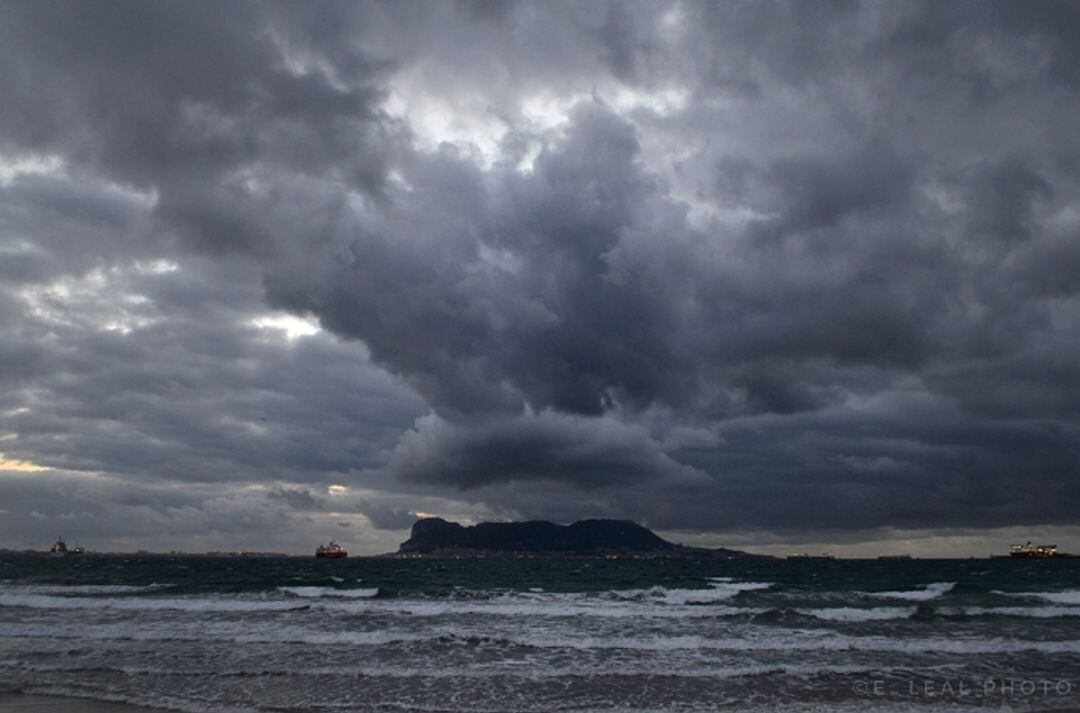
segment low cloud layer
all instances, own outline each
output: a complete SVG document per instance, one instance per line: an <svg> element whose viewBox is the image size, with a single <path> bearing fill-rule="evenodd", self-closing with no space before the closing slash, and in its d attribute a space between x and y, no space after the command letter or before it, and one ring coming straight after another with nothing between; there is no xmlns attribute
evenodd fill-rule
<svg viewBox="0 0 1080 713"><path fill-rule="evenodd" d="M763 3L382 4L116 3L110 4L10 3L0 13L0 253L0 485L11 495L0 536L23 543L30 510L58 527L60 516L32 505L79 482L129 484L163 514L155 530L172 543L233 516L213 506L257 491L258 513L280 513L303 538L337 518L378 540L432 507L463 517L630 517L667 530L820 534L848 538L886 528L945 529L1080 524L1080 371L1080 146L1072 126L1080 105L1080 14L1071 3ZM94 489L92 519L102 541L130 534L119 485ZM189 487L213 490L188 501L193 520L161 503ZM274 530L270 517L245 521L253 534Z"/></svg>

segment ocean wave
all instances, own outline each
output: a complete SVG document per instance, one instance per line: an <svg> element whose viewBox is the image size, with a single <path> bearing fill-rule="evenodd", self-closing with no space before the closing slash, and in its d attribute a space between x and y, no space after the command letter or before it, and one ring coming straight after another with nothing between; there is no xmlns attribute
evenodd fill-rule
<svg viewBox="0 0 1080 713"><path fill-rule="evenodd" d="M708 589L694 589L668 588L661 586L656 586L645 589L613 590L609 594L615 598L637 601L653 601L673 605L706 604L731 600L743 592L769 589L773 583L759 582L734 582L727 578L711 578Z"/></svg>
<svg viewBox="0 0 1080 713"><path fill-rule="evenodd" d="M5 583L0 585L0 594L11 594L65 596L96 596L114 594L136 594L161 591L174 585L169 584L129 585L59 585L13 584Z"/></svg>
<svg viewBox="0 0 1080 713"><path fill-rule="evenodd" d="M948 617L989 617L994 616L1024 618L1036 618L1043 619L1047 618L1080 617L1080 607L1054 606L1024 607L991 607L968 606L964 607L940 607L935 609L933 613Z"/></svg>
<svg viewBox="0 0 1080 713"><path fill-rule="evenodd" d="M408 599L380 598L378 588L338 589L327 587L278 587L279 598L256 598L234 595L200 595L188 597L75 597L22 593L18 594L0 593L0 606L50 610L113 610L136 611L174 610L196 612L292 611L310 608L341 613L372 615L391 615L404 614L433 617L470 615L539 618L591 617L604 618L677 618L739 616L755 614L765 610L721 604L739 592L731 590L670 590L660 587L647 590L608 592L595 596L588 593L554 593L514 592L487 599ZM738 586L750 588L765 586L744 583Z"/></svg>
<svg viewBox="0 0 1080 713"><path fill-rule="evenodd" d="M287 611L307 608L309 605L300 605L293 601L271 600L231 599L206 597L194 598L111 598L67 597L38 594L0 594L0 606L42 609L104 609L145 611L160 610L178 610L196 612Z"/></svg>
<svg viewBox="0 0 1080 713"><path fill-rule="evenodd" d="M457 626L428 627L420 631L404 631L387 628L366 631L320 630L294 626L251 628L249 622L230 626L191 626L182 628L161 626L84 625L78 626L34 624L0 626L0 635L14 639L127 640L150 642L180 641L206 643L220 643L365 647L419 647L428 655L433 655L432 646L462 646L501 649L512 647L551 650L654 652L706 652L706 656L721 653L762 652L790 653L795 652L848 651L918 654L991 655L1017 653L1080 654L1080 640L1040 641L994 637L979 638L860 636L844 635L831 630L774 630L756 631L743 636L713 636L694 634L623 636L592 635L537 629L521 631L474 630Z"/></svg>
<svg viewBox="0 0 1080 713"><path fill-rule="evenodd" d="M316 666L305 668L286 666L198 669L137 665L89 665L77 663L58 663L0 662L0 667L26 672L49 674L119 673L128 676L177 677L191 676L219 678L292 677L333 677L340 678L365 677L445 679L485 679L495 674L503 678L516 678L532 680L579 677L584 673L581 662L572 666L547 664L541 668L526 660L497 660L480 663L473 661L463 664L420 670L416 666L379 663L354 665ZM655 675L677 678L739 678L769 675L800 676L807 677L825 674L840 674L881 673L883 668L854 665L771 663L729 665L698 663L672 670L662 662L643 661L631 663L600 658L589 662L587 670L588 675L646 676Z"/></svg>
<svg viewBox="0 0 1080 713"><path fill-rule="evenodd" d="M885 621L890 620L909 619L917 612L916 606L910 607L882 607L866 608L836 607L818 608L812 609L802 608L795 610L800 614L827 621L852 622Z"/></svg>
<svg viewBox="0 0 1080 713"><path fill-rule="evenodd" d="M857 592L861 595L910 601L930 601L941 597L952 590L957 582L938 582L924 585L920 589L899 591L867 592Z"/></svg>
<svg viewBox="0 0 1080 713"><path fill-rule="evenodd" d="M371 598L377 596L379 592L378 588L341 589L330 587L304 586L284 586L277 588L277 591L303 598L320 598L324 597L345 598Z"/></svg>
<svg viewBox="0 0 1080 713"><path fill-rule="evenodd" d="M1071 606L1080 606L1080 590L1066 590L1054 592L1043 591L1041 592L1005 592L998 590L993 590L993 593L1013 597L1018 597L1032 599L1037 599L1055 604Z"/></svg>
<svg viewBox="0 0 1080 713"><path fill-rule="evenodd" d="M487 600L385 600L319 601L318 608L355 614L384 615L407 614L413 616L434 617L472 615L498 617L521 617L526 619L587 617L608 619L613 618L664 619L706 618L751 615L765 610L714 604L707 607L690 605L676 606L662 600L620 599L598 599L572 594L551 594L542 597L526 598L516 595Z"/></svg>

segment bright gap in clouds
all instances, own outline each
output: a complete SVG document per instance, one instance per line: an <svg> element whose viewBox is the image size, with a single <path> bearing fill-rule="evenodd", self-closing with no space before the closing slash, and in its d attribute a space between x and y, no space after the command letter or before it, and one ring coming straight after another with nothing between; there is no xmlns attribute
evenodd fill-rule
<svg viewBox="0 0 1080 713"><path fill-rule="evenodd" d="M24 175L37 175L57 173L63 169L64 163L60 157L54 155L44 156L33 155L14 157L0 155L0 187L5 187L17 177Z"/></svg>
<svg viewBox="0 0 1080 713"><path fill-rule="evenodd" d="M452 84L445 90L421 82L415 74L399 77L382 107L388 114L408 124L422 150L434 151L444 144L453 145L468 154L482 168L486 170L505 158L503 143L512 130L527 138L528 148L519 159L517 169L528 172L545 142L556 136L561 128L569 122L573 107L582 102L600 101L633 122L635 113L646 112L656 117L667 117L685 109L691 96L689 88L673 84L650 90L636 89L617 82L585 89L580 87L561 92L544 91L525 94L512 103L500 107L498 98L450 91Z"/></svg>
<svg viewBox="0 0 1080 713"><path fill-rule="evenodd" d="M13 459L8 459L4 453L0 451L0 472L19 472L21 473L45 471L50 469L28 461Z"/></svg>
<svg viewBox="0 0 1080 713"><path fill-rule="evenodd" d="M276 313L259 317L251 320L250 324L255 327L266 330L278 330L284 333L286 340L293 341L306 336L310 336L322 331L317 321L311 317L305 317L282 313Z"/></svg>

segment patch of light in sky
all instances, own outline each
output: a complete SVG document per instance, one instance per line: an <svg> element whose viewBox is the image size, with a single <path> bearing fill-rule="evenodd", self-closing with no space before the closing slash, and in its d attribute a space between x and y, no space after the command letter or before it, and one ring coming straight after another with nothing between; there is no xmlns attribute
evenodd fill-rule
<svg viewBox="0 0 1080 713"><path fill-rule="evenodd" d="M137 261L134 263L135 271L146 274L163 274L177 271L180 267L178 263L168 260L160 259L155 260Z"/></svg>
<svg viewBox="0 0 1080 713"><path fill-rule="evenodd" d="M291 341L320 332L321 328L315 318L304 316L300 316L284 313L274 313L255 318L250 321L251 325L261 329L282 331L287 339Z"/></svg>
<svg viewBox="0 0 1080 713"><path fill-rule="evenodd" d="M0 472L4 471L11 472L36 472L48 470L48 468L43 467L31 462L12 459L8 459L4 453L0 451Z"/></svg>
<svg viewBox="0 0 1080 713"><path fill-rule="evenodd" d="M382 107L390 115L408 124L415 136L420 150L433 151L443 144L452 144L472 158L481 168L488 169L502 158L501 143L512 128L534 137L519 166L519 170L530 170L533 161L541 149L541 143L566 124L575 105L597 99L631 120L634 112L645 111L663 117L684 110L690 98L690 90L677 84L645 91L616 82L590 87L588 91L578 88L560 92L543 91L524 94L517 99L516 111L504 106L500 111L498 98L470 93L465 96L449 88L444 92L423 82L416 72L398 75Z"/></svg>
<svg viewBox="0 0 1080 713"><path fill-rule="evenodd" d="M115 267L107 269L98 267L79 277L66 276L51 282L27 287L16 293L23 302L29 315L45 323L58 326L79 327L126 334L135 329L151 325L156 321L141 308L149 302L146 296L123 290L123 278L126 268ZM180 268L169 261L149 261L135 266L132 270L142 273L164 273Z"/></svg>
<svg viewBox="0 0 1080 713"><path fill-rule="evenodd" d="M64 164L59 156L26 156L14 157L0 155L0 186L6 186L18 176L29 174L46 174L57 173L63 169Z"/></svg>
<svg viewBox="0 0 1080 713"><path fill-rule="evenodd" d="M499 143L508 130L506 124L493 113L485 103L474 98L464 99L449 93L441 94L419 85L406 76L399 78L383 105L383 109L392 116L407 122L417 138L421 149L428 151L436 150L442 143L449 143L470 154L482 168L489 168L499 157Z"/></svg>
<svg viewBox="0 0 1080 713"><path fill-rule="evenodd" d="M612 89L609 94L609 100L612 105L622 112L628 112L643 109L650 110L662 116L666 116L681 111L685 108L690 97L690 93L687 88L675 85L666 87L653 91L643 91L620 85Z"/></svg>

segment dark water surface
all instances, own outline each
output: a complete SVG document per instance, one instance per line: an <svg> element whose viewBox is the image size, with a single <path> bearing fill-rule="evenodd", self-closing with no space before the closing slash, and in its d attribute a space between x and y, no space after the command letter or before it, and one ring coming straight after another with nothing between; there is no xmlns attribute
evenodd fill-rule
<svg viewBox="0 0 1080 713"><path fill-rule="evenodd" d="M76 696L194 712L257 711L1001 711L1080 710L1080 560L1044 561L975 560L953 561L428 560L115 556L48 557L0 554L0 691Z"/></svg>

